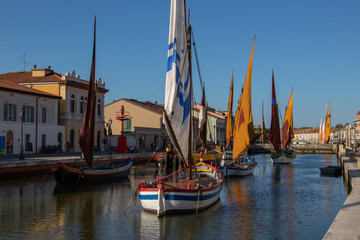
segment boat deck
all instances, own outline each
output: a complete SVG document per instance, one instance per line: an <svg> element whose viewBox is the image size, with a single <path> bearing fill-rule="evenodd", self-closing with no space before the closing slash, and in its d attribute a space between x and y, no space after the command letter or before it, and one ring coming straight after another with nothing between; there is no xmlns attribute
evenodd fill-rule
<svg viewBox="0 0 360 240"><path fill-rule="evenodd" d="M190 188L196 188L197 184L199 184L199 186L204 188L209 186L211 183L216 185L217 181L215 178L205 175L201 175L195 179L190 179L192 180L186 179L182 179L174 181L168 182L162 182L166 187L184 189L188 189L189 184L190 184Z"/></svg>

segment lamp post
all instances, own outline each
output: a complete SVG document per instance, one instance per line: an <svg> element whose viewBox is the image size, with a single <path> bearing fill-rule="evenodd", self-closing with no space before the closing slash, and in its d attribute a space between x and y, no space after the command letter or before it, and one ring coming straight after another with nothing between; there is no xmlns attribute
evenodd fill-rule
<svg viewBox="0 0 360 240"><path fill-rule="evenodd" d="M109 148L109 155L112 155L112 150L111 139L112 131L111 126L112 122L111 117L108 121L107 125L108 127L109 144L110 145Z"/></svg>
<svg viewBox="0 0 360 240"><path fill-rule="evenodd" d="M24 159L24 155L23 142L23 130L24 114L24 110L22 109L23 110L19 110L19 114L21 119L21 139L20 152L19 159L22 160Z"/></svg>

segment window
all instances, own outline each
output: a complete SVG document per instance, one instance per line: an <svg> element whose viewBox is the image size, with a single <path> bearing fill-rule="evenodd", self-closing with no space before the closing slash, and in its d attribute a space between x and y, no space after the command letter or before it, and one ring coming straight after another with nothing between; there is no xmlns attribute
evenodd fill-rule
<svg viewBox="0 0 360 240"><path fill-rule="evenodd" d="M41 145L42 147L46 147L46 136L44 133L41 137Z"/></svg>
<svg viewBox="0 0 360 240"><path fill-rule="evenodd" d="M23 107L24 111L24 122L34 122L34 107L30 106L25 106Z"/></svg>
<svg viewBox="0 0 360 240"><path fill-rule="evenodd" d="M47 121L47 108L43 107L42 110L42 123L46 123Z"/></svg>
<svg viewBox="0 0 360 240"><path fill-rule="evenodd" d="M101 103L100 100L101 99L98 99L97 104L97 115L100 116L101 114L101 104L99 103Z"/></svg>
<svg viewBox="0 0 360 240"><path fill-rule="evenodd" d="M70 111L71 113L75 113L75 96L76 95L72 94L70 100Z"/></svg>
<svg viewBox="0 0 360 240"><path fill-rule="evenodd" d="M84 112L84 106L85 108L84 102L85 104L84 98L85 97L81 96L80 101L80 114L83 114Z"/></svg>
<svg viewBox="0 0 360 240"><path fill-rule="evenodd" d="M124 121L124 130L123 128L124 132L131 132L131 119L127 119L129 120Z"/></svg>
<svg viewBox="0 0 360 240"><path fill-rule="evenodd" d="M16 117L17 113L16 110L16 106L15 104L11 104L5 103L4 106L4 121L16 121Z"/></svg>

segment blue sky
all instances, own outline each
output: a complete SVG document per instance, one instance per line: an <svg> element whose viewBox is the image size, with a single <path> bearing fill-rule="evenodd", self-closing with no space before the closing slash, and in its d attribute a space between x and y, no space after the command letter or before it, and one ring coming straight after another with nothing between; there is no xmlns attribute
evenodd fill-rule
<svg viewBox="0 0 360 240"><path fill-rule="evenodd" d="M354 0L345 1L323 0L283 1L267 1L263 0L243 1L188 0L187 4L194 33L202 76L205 82L208 104L218 110L226 110L228 100L231 75L234 70L234 101L237 102L245 77L254 35L256 35L254 54L252 88L252 103L254 122L260 122L262 100L264 104L266 127L270 126L271 104L271 72L274 68L277 98L282 118L293 86L294 88L294 127L318 126L321 118L325 118L326 106L331 103L332 126L353 122L355 115L360 109L359 95L360 85L360 1ZM121 98L133 98L141 101L164 102L164 93L170 6L170 0L98 1L5 0L1 2L0 73L23 71L23 56L25 52L26 71L30 70L35 63L39 69L50 65L54 71L63 74L73 70L84 79L89 79L92 51L93 17L97 15L97 39L96 78L101 77L109 91L106 96L106 104ZM201 93L195 64L193 67L195 101L200 103Z"/></svg>

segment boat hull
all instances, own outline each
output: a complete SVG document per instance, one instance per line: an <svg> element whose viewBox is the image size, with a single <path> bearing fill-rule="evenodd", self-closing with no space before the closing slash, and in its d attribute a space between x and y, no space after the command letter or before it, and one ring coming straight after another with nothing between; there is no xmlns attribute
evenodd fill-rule
<svg viewBox="0 0 360 240"><path fill-rule="evenodd" d="M80 184L101 182L114 180L123 179L127 178L131 167L133 162L130 159L125 161L108 163L99 165L94 167L94 169L82 168L75 168L69 167L59 163L57 167L52 168L51 171L54 177L57 184L66 185L75 185Z"/></svg>
<svg viewBox="0 0 360 240"><path fill-rule="evenodd" d="M272 163L277 164L290 164L292 162L292 158L284 156L278 156L280 157L271 158Z"/></svg>
<svg viewBox="0 0 360 240"><path fill-rule="evenodd" d="M167 155L166 152L158 152L154 154L154 159L156 167L161 168L165 166L166 164Z"/></svg>
<svg viewBox="0 0 360 240"><path fill-rule="evenodd" d="M221 166L221 170L224 176L227 177L236 177L249 175L253 173L257 165L257 162L251 161L245 162L247 164L243 165L241 162L238 167L237 164L237 162L235 162L229 165L225 165Z"/></svg>
<svg viewBox="0 0 360 240"><path fill-rule="evenodd" d="M326 175L342 175L342 173L343 167L339 166L328 166L326 167L320 168L320 170L321 174Z"/></svg>
<svg viewBox="0 0 360 240"><path fill-rule="evenodd" d="M139 190L139 198L143 208L148 211L154 212L159 216L161 216L169 213L180 212L190 212L204 209L210 206L219 200L221 191L222 190L223 180L221 173L215 168L205 163L197 164L197 171L204 175L217 179L216 183L205 186L195 186L194 183L189 183L185 180L187 175L187 170L183 169L176 172L154 182L147 184L141 183ZM186 188L179 185L182 180L191 185ZM171 182L173 185L166 184L166 180L177 178L176 182Z"/></svg>
<svg viewBox="0 0 360 240"><path fill-rule="evenodd" d="M221 170L224 176L227 177L236 177L249 175L253 173L257 164L255 161L242 156L239 160L233 161L232 156L233 156L232 151L226 150L223 155L220 166L221 166ZM238 161L240 161L239 165Z"/></svg>

